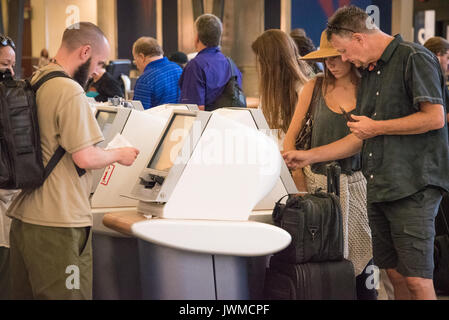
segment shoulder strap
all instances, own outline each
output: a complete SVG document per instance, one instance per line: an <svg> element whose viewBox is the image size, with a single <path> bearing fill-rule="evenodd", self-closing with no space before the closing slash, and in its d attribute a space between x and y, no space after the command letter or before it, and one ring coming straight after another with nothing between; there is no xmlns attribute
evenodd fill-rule
<svg viewBox="0 0 449 320"><path fill-rule="evenodd" d="M226 57L230 65L231 71L231 77L235 77L236 75L234 69L234 65L235 65L231 58L227 57Z"/></svg>
<svg viewBox="0 0 449 320"><path fill-rule="evenodd" d="M47 165L44 169L44 180L47 179L50 174L62 158L66 152L64 148L60 146L59 146L47 164ZM86 172L86 170L84 169L79 168L76 164L74 164L76 170L79 177L83 176Z"/></svg>
<svg viewBox="0 0 449 320"><path fill-rule="evenodd" d="M66 151L65 150L65 149L60 146L59 146L47 164L47 165L44 169L44 180L46 180L50 174L64 155Z"/></svg>
<svg viewBox="0 0 449 320"><path fill-rule="evenodd" d="M313 116L315 107L318 97L319 93L320 93L322 88L323 78L322 76L317 76L313 92L311 101L309 107L308 112L310 120L311 119L313 119Z"/></svg>
<svg viewBox="0 0 449 320"><path fill-rule="evenodd" d="M66 72L60 71L54 71L47 74L42 77L33 85L32 86L32 90L35 92L47 81L54 78L59 77L70 78L70 79L72 78L65 73Z"/></svg>
<svg viewBox="0 0 449 320"><path fill-rule="evenodd" d="M65 149L60 145L52 156L44 169L44 180L47 179L50 174L65 154ZM57 77L72 78L62 71L54 71L45 75L41 78L33 85L31 87L34 92L37 92L42 85L47 81ZM80 177L85 174L86 170L82 169L75 165L77 172Z"/></svg>

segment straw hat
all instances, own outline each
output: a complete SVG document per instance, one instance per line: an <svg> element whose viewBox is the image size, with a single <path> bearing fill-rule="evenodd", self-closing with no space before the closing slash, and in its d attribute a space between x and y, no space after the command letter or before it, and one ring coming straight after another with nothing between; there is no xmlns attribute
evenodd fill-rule
<svg viewBox="0 0 449 320"><path fill-rule="evenodd" d="M326 31L327 30L324 30L321 35L320 46L319 50L315 51L312 52L306 55L301 58L303 60L309 60L324 59L330 57L339 56L341 55L337 50L333 48L329 41L327 40Z"/></svg>

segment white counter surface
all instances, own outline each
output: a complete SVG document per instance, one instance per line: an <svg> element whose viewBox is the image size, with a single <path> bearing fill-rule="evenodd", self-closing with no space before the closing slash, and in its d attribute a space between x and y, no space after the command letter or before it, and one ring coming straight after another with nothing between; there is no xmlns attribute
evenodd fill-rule
<svg viewBox="0 0 449 320"><path fill-rule="evenodd" d="M150 220L134 223L131 228L133 234L137 237L146 241L176 249L211 254L241 256L259 256L268 255L279 251L287 247L291 240L290 235L284 230L269 224L251 221L228 221L194 220L156 219L150 219Z"/></svg>

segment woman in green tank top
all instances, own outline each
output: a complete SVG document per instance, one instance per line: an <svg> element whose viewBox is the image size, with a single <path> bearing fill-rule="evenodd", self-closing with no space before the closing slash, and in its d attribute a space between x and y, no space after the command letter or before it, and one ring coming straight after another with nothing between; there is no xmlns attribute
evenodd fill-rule
<svg viewBox="0 0 449 320"><path fill-rule="evenodd" d="M284 140L284 152L295 149L295 141L302 127L303 121L310 107L313 123L310 146L313 148L329 144L351 134L347 124L347 120L343 114L342 109L349 114L355 111L356 105L356 95L357 87L360 77L355 67L349 61L342 61L340 53L331 46L323 32L319 49L303 57L304 60L316 60L324 63L324 73L306 83L300 94L294 115ZM366 273L367 267L371 264L372 250L371 233L368 222L366 204L366 180L361 171L359 154L352 157L338 160L342 170L340 182L340 200L342 209L345 258L353 263L357 279L359 299L374 299L377 295L375 290L368 290L365 284L367 277L371 275ZM319 188L326 190L327 186L326 169L327 162L307 166L292 174L298 189L305 192L313 192ZM303 180L297 179L303 176Z"/></svg>
<svg viewBox="0 0 449 320"><path fill-rule="evenodd" d="M312 112L313 124L311 143L312 148L331 143L344 137L350 133L349 129L346 124L347 120L342 113L341 108L351 114L356 108L356 92L359 79L358 71L351 63L342 61L339 53L332 47L323 32L319 49L305 56L302 60L314 60L323 62L325 72L306 83L300 93L297 106L284 140L284 152L296 149L295 144L296 139L301 129L303 120L310 107ZM342 168L342 173L349 174L360 169L359 155L339 161ZM299 191L308 191L304 176L293 173L295 182ZM325 163L319 163L312 166L312 171L316 173L325 174Z"/></svg>

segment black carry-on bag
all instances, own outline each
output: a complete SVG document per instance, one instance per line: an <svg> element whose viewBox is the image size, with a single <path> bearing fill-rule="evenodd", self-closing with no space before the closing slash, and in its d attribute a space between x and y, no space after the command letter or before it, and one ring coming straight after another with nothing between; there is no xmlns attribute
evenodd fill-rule
<svg viewBox="0 0 449 320"><path fill-rule="evenodd" d="M264 295L266 299L279 300L283 299L302 300L351 300L356 299L356 285L353 264L343 258L343 231L339 194L340 168L337 164L333 163L327 166L328 189L327 193L320 191L302 196L291 195L284 206L279 200L273 211L273 219L275 224L289 232L292 237L292 242L287 248L273 255L270 260L270 266L267 270L264 287Z"/></svg>
<svg viewBox="0 0 449 320"><path fill-rule="evenodd" d="M304 196L292 195L288 195L288 199L285 204L281 204L282 198L277 202L273 211L273 220L275 225L289 232L292 238L290 245L285 249L275 254L276 259L289 263L293 263L297 264L309 262L334 261L338 261L343 259L343 248L342 219L340 202L339 197L339 180L341 169L337 164L333 163L327 166L328 188L328 192L318 191L312 194L305 194Z"/></svg>

